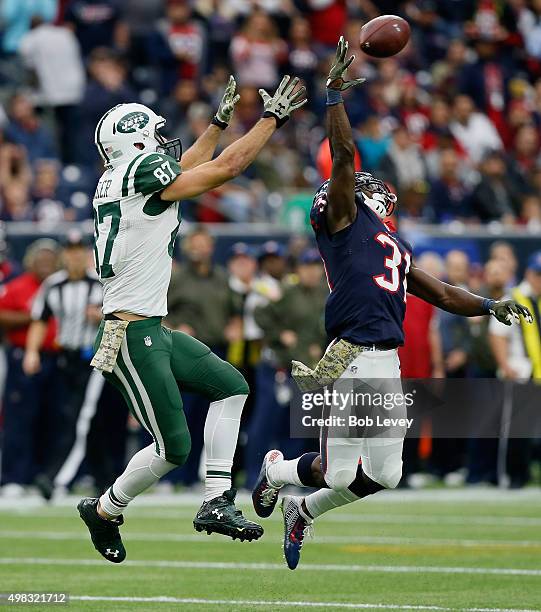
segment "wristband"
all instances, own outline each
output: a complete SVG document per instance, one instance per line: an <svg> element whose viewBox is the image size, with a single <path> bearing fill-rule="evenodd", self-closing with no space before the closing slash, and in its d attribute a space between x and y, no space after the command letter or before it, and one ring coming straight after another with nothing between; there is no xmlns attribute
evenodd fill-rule
<svg viewBox="0 0 541 612"><path fill-rule="evenodd" d="M222 121L215 115L214 115L210 123L216 126L222 130L224 130L228 127L228 123L226 123Z"/></svg>
<svg viewBox="0 0 541 612"><path fill-rule="evenodd" d="M487 298L484 298L482 303L482 307L483 311L489 314L493 307L496 302L496 300Z"/></svg>
<svg viewBox="0 0 541 612"><path fill-rule="evenodd" d="M333 89L327 88L326 92L327 98L326 105L329 106L339 104L343 102L343 99L340 90Z"/></svg>
<svg viewBox="0 0 541 612"><path fill-rule="evenodd" d="M262 116L264 118L269 118L271 117L275 119L277 128L281 127L286 123L289 118L288 114L285 117L281 118L279 117L274 113L270 111L265 111Z"/></svg>

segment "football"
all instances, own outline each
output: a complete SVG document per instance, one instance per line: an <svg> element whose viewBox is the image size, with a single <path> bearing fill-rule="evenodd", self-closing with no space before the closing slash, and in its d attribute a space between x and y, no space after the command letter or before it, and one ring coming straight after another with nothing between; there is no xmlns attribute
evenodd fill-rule
<svg viewBox="0 0 541 612"><path fill-rule="evenodd" d="M373 57L381 58L393 56L402 50L410 39L410 27L407 21L398 16L392 15L384 15L373 19L365 24L361 29L360 34L360 47L363 52Z"/></svg>

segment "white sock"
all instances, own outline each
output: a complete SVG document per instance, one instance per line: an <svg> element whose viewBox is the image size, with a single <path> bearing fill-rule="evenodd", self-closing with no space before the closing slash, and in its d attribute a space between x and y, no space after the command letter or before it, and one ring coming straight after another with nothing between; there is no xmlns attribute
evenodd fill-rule
<svg viewBox="0 0 541 612"><path fill-rule="evenodd" d="M231 488L231 472L238 436L242 411L248 395L236 395L210 404L205 424L204 437L206 464L205 487L204 501L208 501L221 495L225 491Z"/></svg>
<svg viewBox="0 0 541 612"><path fill-rule="evenodd" d="M321 489L303 498L310 516L314 519L326 512L335 508L340 507L361 499L348 489L335 490L329 489Z"/></svg>
<svg viewBox="0 0 541 612"><path fill-rule="evenodd" d="M288 484L295 485L301 487L305 486L301 481L298 475L297 467L300 457L292 460L282 460L270 465L267 472L267 476L270 484L278 488Z"/></svg>
<svg viewBox="0 0 541 612"><path fill-rule="evenodd" d="M119 516L131 501L166 474L178 466L158 456L155 451L154 443L141 450L133 456L122 475L118 477L114 484L100 497L99 503L103 511L110 516Z"/></svg>

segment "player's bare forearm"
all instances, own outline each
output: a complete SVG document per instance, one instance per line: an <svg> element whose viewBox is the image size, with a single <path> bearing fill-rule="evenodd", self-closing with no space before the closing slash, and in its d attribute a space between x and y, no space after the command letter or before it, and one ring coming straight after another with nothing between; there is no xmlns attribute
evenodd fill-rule
<svg viewBox="0 0 541 612"><path fill-rule="evenodd" d="M223 130L214 124L210 124L200 137L183 153L181 160L181 166L184 171L191 169L211 160L219 141Z"/></svg>
<svg viewBox="0 0 541 612"><path fill-rule="evenodd" d="M198 196L225 183L243 172L255 159L277 128L274 117L260 119L249 132L226 148L218 157L211 161L202 164L181 174L173 183L162 192L161 199L167 201L174 201Z"/></svg>
<svg viewBox="0 0 541 612"><path fill-rule="evenodd" d="M413 265L408 275L408 292L443 310L451 313L469 317L488 314L484 306L485 299L458 287L453 286L443 282Z"/></svg>
<svg viewBox="0 0 541 612"><path fill-rule="evenodd" d="M332 165L331 178L328 189L327 223L332 234L353 223L357 213L354 194L355 169L354 164L355 149L349 120L343 103L328 105L326 119L327 132L331 149Z"/></svg>

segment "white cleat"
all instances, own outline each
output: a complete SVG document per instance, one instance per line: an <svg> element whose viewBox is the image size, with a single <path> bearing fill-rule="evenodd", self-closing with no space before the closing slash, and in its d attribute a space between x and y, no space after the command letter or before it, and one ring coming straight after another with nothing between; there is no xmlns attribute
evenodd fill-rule
<svg viewBox="0 0 541 612"><path fill-rule="evenodd" d="M274 449L267 452L263 460L260 473L252 492L252 498L254 509L257 515L264 518L270 517L276 505L278 498L278 493L280 488L272 484L268 477L268 470L270 466L284 460L282 452L278 450Z"/></svg>

